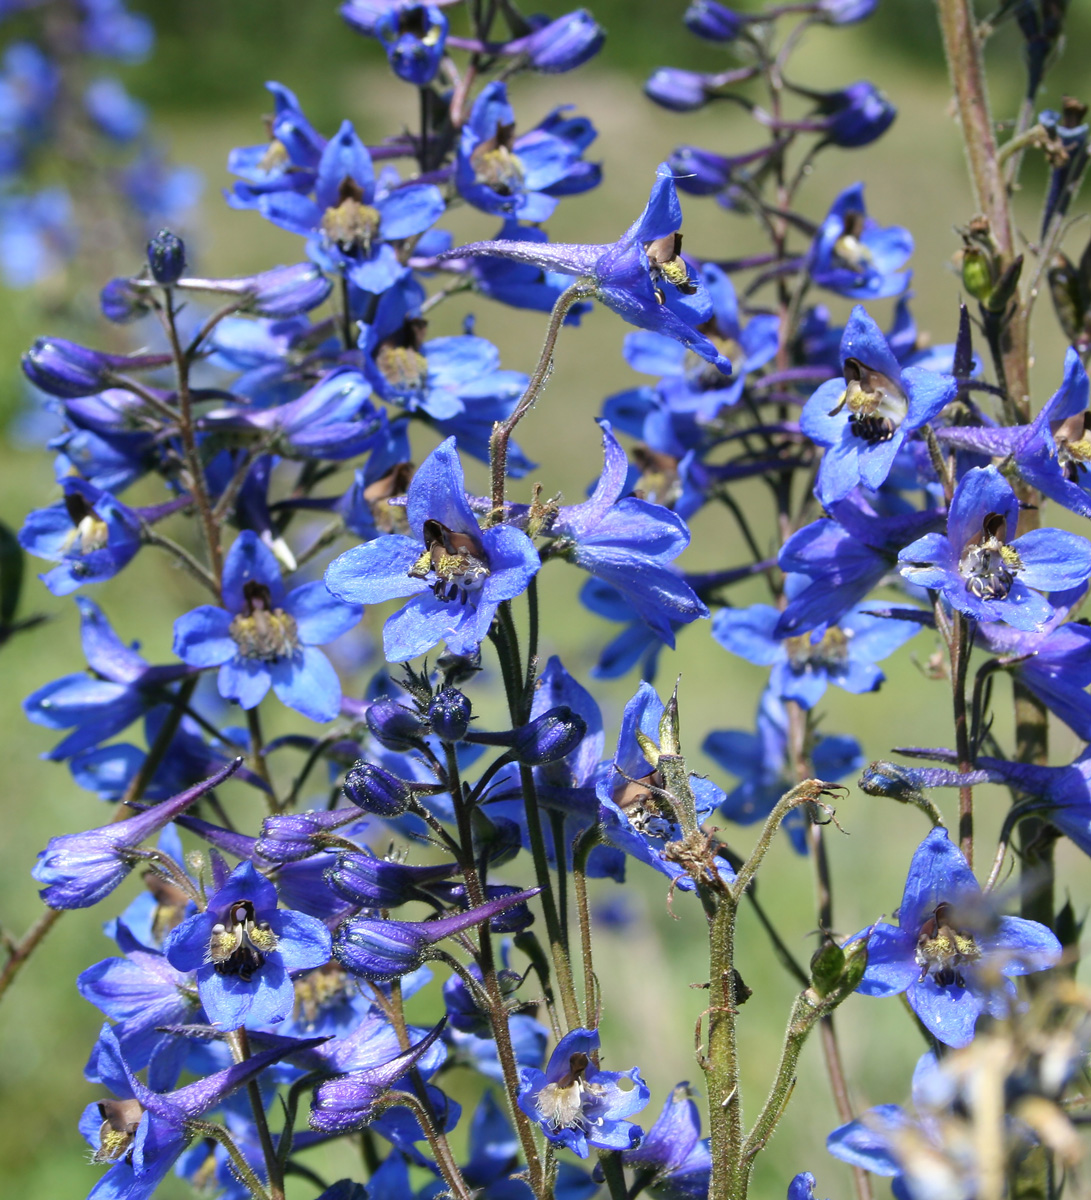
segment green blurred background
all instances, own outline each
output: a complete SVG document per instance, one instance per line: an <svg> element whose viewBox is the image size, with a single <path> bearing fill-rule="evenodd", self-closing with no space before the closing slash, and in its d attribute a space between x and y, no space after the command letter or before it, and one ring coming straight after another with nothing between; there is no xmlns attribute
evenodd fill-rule
<svg viewBox="0 0 1091 1200"><path fill-rule="evenodd" d="M284 0L162 0L137 6L155 19L160 45L149 63L123 72L134 93L153 106L176 160L201 167L207 182L190 261L205 274L244 273L298 257L298 243L252 214L229 211L220 196L229 148L262 140L267 78L294 88L315 125L328 134L347 115L374 139L415 120L415 96L390 78L377 48L344 28L330 5ZM923 0L885 0L869 25L817 33L794 61L791 80L821 89L869 77L885 89L901 112L886 138L864 151L827 153L801 195L805 212L817 219L837 192L858 178L867 182L869 207L882 223L909 225L917 240L914 286L917 321L939 342L953 339L960 286L950 260L972 209L931 6ZM682 0L611 0L593 7L610 34L602 58L570 76L517 79L511 93L524 128L560 102L590 115L601 133L593 151L606 167L601 190L563 201L549 227L555 240L610 241L640 212L656 164L681 140L729 154L757 145L760 135L733 106L715 106L683 118L651 106L639 90L647 71L665 63L715 69L724 59L681 27ZM112 951L99 926L135 892L132 884L98 910L68 914L23 973L0 1009L0 1194L27 1200L67 1200L85 1195L97 1178L74 1127L77 1114L98 1093L79 1074L101 1018L74 993L74 974ZM649 1121L675 1082L699 1076L692 1057L693 1029L707 993L689 987L707 978L701 919L685 896L668 913L661 879L631 871L636 921L620 935L602 932L596 963L604 988L606 1065L617 1070L640 1063L653 1090ZM21 697L82 663L73 604L52 599L31 577L23 609L49 613L51 620L0 653L0 761L4 762L5 831L0 846L0 925L18 935L41 911L27 870L49 835L101 822L107 811L73 784L66 768L38 759L57 739L23 718ZM601 461L594 419L605 395L642 382L620 359L623 325L609 312L595 311L580 329L564 331L550 389L519 435L540 468L513 490L519 498L539 479L546 493L578 498ZM846 935L896 908L911 850L927 830L920 814L853 792L837 811L844 833L829 829L837 928ZM856 734L870 758L884 754L893 742L949 743L948 689L925 675L935 644L923 633L890 662L883 691L863 698L831 690L821 707L824 730ZM700 623L682 632L677 652L661 660L661 691L680 673L684 737L697 769L711 770L697 749L710 728L750 728L765 673L720 651ZM778 1200L794 1172L813 1170L821 1196L848 1196L849 1175L822 1147L836 1118L816 1042L807 1048L795 1100L757 1171L754 1196ZM903 1099L921 1045L899 1005L857 997L838 1013L843 1049L857 1107ZM171 621L198 600L189 582L149 550L94 595L126 638L138 639L152 661L169 661ZM744 1096L753 1117L772 1073L792 992L750 915L744 911L738 964L755 997L743 1011ZM574 604L581 577L553 565L543 576L545 647L584 677L604 638L617 632ZM816 943L811 867L781 840L760 880L763 900L799 957L806 959ZM16 367L18 354L40 332L63 332L64 317L26 293L0 293L0 414L9 420L23 403ZM477 331L500 344L505 367L531 370L544 328L541 316L459 299L437 309L432 332L456 332L465 311L477 313ZM0 516L12 525L55 496L48 457L0 439ZM758 245L751 226L708 201L686 200L686 246L697 255L735 257ZM745 549L725 516L707 511L696 521L688 568L713 569L746 561ZM1044 300L1034 327L1036 405L1058 383L1063 343ZM995 40L994 100L998 117L1015 113L1022 83L1019 46L1009 29ZM1055 106L1064 92L1086 98L1087 73L1072 54L1050 76L1041 106ZM1082 915L1089 899L1086 860L1062 844L1061 880ZM1019 205L1021 225L1032 240L1043 173L1032 164ZM607 739L635 678L593 688L607 712ZM460 210L447 223L459 238L492 235L494 219ZM981 789L982 846L999 825L1007 796ZM1069 43L1091 35L1091 5L1071 5ZM1081 747L1065 728L1053 737L1054 762L1068 761ZM997 687L998 735L1010 745L1006 684ZM765 491L757 484L739 489L740 501L764 513ZM161 1188L164 1197L187 1196L189 1188L172 1179ZM745 849L755 831L728 830L729 840ZM465 1080L452 1075L451 1090L469 1101ZM758 589L738 592L738 603L764 598ZM332 1181L341 1167L311 1162ZM891 301L872 306L885 325ZM848 307L829 298L839 319Z"/></svg>

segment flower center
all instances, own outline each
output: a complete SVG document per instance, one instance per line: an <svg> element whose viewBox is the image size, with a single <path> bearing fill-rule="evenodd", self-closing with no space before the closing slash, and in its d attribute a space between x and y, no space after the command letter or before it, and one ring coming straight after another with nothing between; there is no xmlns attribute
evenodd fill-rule
<svg viewBox="0 0 1091 1200"><path fill-rule="evenodd" d="M251 901L240 901L230 906L224 921L213 925L209 943L208 958L218 974L236 976L247 983L264 963L267 955L275 949L278 939L267 921L257 921Z"/></svg>
<svg viewBox="0 0 1091 1200"><path fill-rule="evenodd" d="M393 466L378 479L367 485L363 491L363 499L369 506L376 528L382 533L407 533L408 521L404 506L390 504L389 499L406 495L408 487L414 473L414 463L402 462Z"/></svg>
<svg viewBox="0 0 1091 1200"><path fill-rule="evenodd" d="M269 173L282 170L290 164L290 156L286 148L280 140L274 138L269 144L264 154L258 164L258 169L264 172Z"/></svg>
<svg viewBox="0 0 1091 1200"><path fill-rule="evenodd" d="M849 357L843 366L846 388L837 404L829 415L836 415L846 406L849 411L849 423L852 433L869 444L876 444L891 440L907 414L908 401L900 386L884 374L867 367L858 360Z"/></svg>
<svg viewBox="0 0 1091 1200"><path fill-rule="evenodd" d="M725 376L715 365L706 361L692 351L687 351L684 366L686 376L693 386L703 391L720 389L724 386ZM734 366L746 358L746 353L738 341L733 338L723 336L717 331L714 319L698 327L698 331L711 341L719 353L730 360Z"/></svg>
<svg viewBox="0 0 1091 1200"><path fill-rule="evenodd" d="M394 391L399 394L420 394L426 390L429 370L427 358L421 351L428 322L420 319L408 319L398 331L381 342L375 354L375 362L378 369Z"/></svg>
<svg viewBox="0 0 1091 1200"><path fill-rule="evenodd" d="M1069 418L1059 424L1054 430L1059 464L1069 482L1078 483L1086 472L1091 461L1091 440L1088 436L1088 425L1091 420L1091 413L1085 412Z"/></svg>
<svg viewBox="0 0 1091 1200"><path fill-rule="evenodd" d="M914 959L921 970L918 982L922 982L931 975L938 987L966 987L963 970L971 967L980 959L981 953L973 936L954 928L950 923L953 913L950 905L945 902L939 904L932 915L921 928Z"/></svg>
<svg viewBox="0 0 1091 1200"><path fill-rule="evenodd" d="M844 215L842 233L833 244L833 256L840 265L858 274L865 275L872 264L872 253L859 239L864 227L864 216L861 212L850 211Z"/></svg>
<svg viewBox="0 0 1091 1200"><path fill-rule="evenodd" d="M93 1155L92 1161L96 1163L113 1163L128 1155L138 1129L144 1110L141 1104L135 1099L120 1100L108 1099L97 1103L102 1122L100 1129L100 1145Z"/></svg>
<svg viewBox="0 0 1091 1200"><path fill-rule="evenodd" d="M655 451L639 443L632 448L631 456L642 472L633 494L668 508L680 497L682 486L679 471L679 460L668 454Z"/></svg>
<svg viewBox="0 0 1091 1200"><path fill-rule="evenodd" d="M465 605L470 593L478 591L491 572L482 547L476 537L471 534L454 532L433 518L424 522L423 530L425 549L408 573L411 577L429 580L434 594L440 600L450 602L461 600Z"/></svg>
<svg viewBox="0 0 1091 1200"><path fill-rule="evenodd" d="M835 671L844 668L848 657L848 645L852 633L832 625L817 642L812 640L809 634L789 638L785 641L790 667L797 672L802 672L809 669Z"/></svg>
<svg viewBox="0 0 1091 1200"><path fill-rule="evenodd" d="M1009 593L1016 575L1023 565L1017 552L1004 541L1006 519L1002 514L990 513L984 519L981 533L967 545L959 564L959 570L966 582L966 589L971 595L983 600L1004 599Z"/></svg>
<svg viewBox="0 0 1091 1200"><path fill-rule="evenodd" d="M696 294L697 284L689 275L689 267L681 256L682 235L678 230L644 244L656 299L661 304L665 304L665 294L662 287L662 281L669 283L685 295Z"/></svg>
<svg viewBox="0 0 1091 1200"><path fill-rule="evenodd" d="M340 183L339 204L326 210L321 219L322 232L328 240L346 253L359 249L366 255L369 251L380 224L380 216L377 210L363 202L363 192L352 179L347 177Z"/></svg>
<svg viewBox="0 0 1091 1200"><path fill-rule="evenodd" d="M273 608L269 591L264 585L251 581L244 585L245 610L234 617L229 628L230 635L237 645L242 658L269 662L282 657L292 657L299 646L296 620L281 608Z"/></svg>
<svg viewBox="0 0 1091 1200"><path fill-rule="evenodd" d="M65 506L69 516L73 523L73 528L66 537L62 546L62 552L66 555L85 555L107 547L109 540L109 530L107 525L94 511L83 496L75 492L65 496Z"/></svg>
<svg viewBox="0 0 1091 1200"><path fill-rule="evenodd" d="M654 771L643 777L631 780L619 775L614 786L613 801L624 813L633 829L643 836L658 839L668 839L674 830L673 815L666 811L664 803L656 792L665 788L665 782L659 771Z"/></svg>
<svg viewBox="0 0 1091 1200"><path fill-rule="evenodd" d="M294 981L295 997L295 1018L308 1027L314 1026L317 1020L324 1010L338 1005L356 993L356 983L338 963L332 962L324 966L311 971Z"/></svg>
<svg viewBox="0 0 1091 1200"><path fill-rule="evenodd" d="M601 1085L590 1084L582 1077L589 1063L588 1056L582 1052L570 1056L569 1069L561 1079L554 1083L548 1083L542 1088L537 1100L537 1105L540 1116L553 1131L565 1128L584 1128L590 1123L601 1123L601 1118L595 1122L589 1122L583 1111L584 1097L600 1097L606 1089Z"/></svg>
<svg viewBox="0 0 1091 1200"><path fill-rule="evenodd" d="M469 158L475 174L475 181L492 189L502 196L510 196L523 190L524 178L524 168L519 158L512 150L515 128L514 124L498 126L494 137L479 144Z"/></svg>

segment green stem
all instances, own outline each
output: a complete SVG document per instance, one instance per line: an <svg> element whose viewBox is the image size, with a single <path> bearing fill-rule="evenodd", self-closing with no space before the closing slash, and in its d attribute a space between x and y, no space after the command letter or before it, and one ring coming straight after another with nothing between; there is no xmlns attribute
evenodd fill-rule
<svg viewBox="0 0 1091 1200"><path fill-rule="evenodd" d="M224 1147L240 1180L255 1200L270 1200L269 1194L262 1185L248 1162L239 1150L230 1133L225 1127L214 1122L192 1120L187 1122L187 1128L196 1135L216 1141Z"/></svg>
<svg viewBox="0 0 1091 1200"><path fill-rule="evenodd" d="M711 1173L709 1200L745 1200L748 1174L742 1163L743 1117L739 1083L736 980L734 968L734 942L737 902L732 895L719 895L709 929L710 1005L707 1056L704 1065L708 1095L710 1126Z"/></svg>
<svg viewBox="0 0 1091 1200"><path fill-rule="evenodd" d="M0 1000L2 998L19 972L37 947L66 910L47 907L18 942L8 945L8 958L0 972Z"/></svg>
<svg viewBox="0 0 1091 1200"><path fill-rule="evenodd" d="M282 1165L275 1148L269 1128L260 1086L256 1080L251 1080L247 1085L247 1091L262 1150L269 1182L269 1200L284 1200L284 1182ZM246 1061L251 1055L248 1037L245 1028L239 1028L229 1034L227 1040L235 1061L240 1063Z"/></svg>

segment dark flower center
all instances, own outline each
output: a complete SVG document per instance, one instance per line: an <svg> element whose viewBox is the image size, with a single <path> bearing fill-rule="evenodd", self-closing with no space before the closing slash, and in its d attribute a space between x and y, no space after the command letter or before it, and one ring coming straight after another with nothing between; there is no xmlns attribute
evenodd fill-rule
<svg viewBox="0 0 1091 1200"><path fill-rule="evenodd" d="M890 440L907 415L908 401L900 386L884 374L866 366L857 359L847 358L844 364L845 391L829 415L834 416L847 406L849 413L849 423L852 433L869 444L876 444Z"/></svg>
<svg viewBox="0 0 1091 1200"><path fill-rule="evenodd" d="M1057 425L1053 431L1057 446L1058 462L1069 482L1080 483L1082 476L1086 474L1091 458L1091 440L1088 436L1088 430L1091 423L1091 412L1085 412L1069 418Z"/></svg>
<svg viewBox="0 0 1091 1200"><path fill-rule="evenodd" d="M599 1097L606 1091L603 1086L588 1083L583 1077L590 1060L585 1053L577 1053L570 1056L568 1071L557 1082L545 1084L536 1101L540 1116L553 1131L564 1128L580 1128L587 1124L583 1111L584 1096Z"/></svg>
<svg viewBox="0 0 1091 1200"><path fill-rule="evenodd" d="M690 277L688 265L681 256L682 235L678 230L644 244L656 299L661 304L665 304L665 294L662 287L663 280L672 285L685 295L696 294L697 282Z"/></svg>
<svg viewBox="0 0 1091 1200"><path fill-rule="evenodd" d="M797 672L813 669L833 671L844 668L848 657L848 646L850 634L838 627L832 625L817 642L812 641L810 635L806 634L786 639L785 643L791 668Z"/></svg>
<svg viewBox="0 0 1091 1200"><path fill-rule="evenodd" d="M924 982L930 975L939 987L966 987L963 971L973 966L982 956L973 935L952 927L952 906L942 901L921 928L914 959L921 970L918 982Z"/></svg>
<svg viewBox="0 0 1091 1200"><path fill-rule="evenodd" d="M629 779L619 774L615 783L613 794L614 803L623 811L633 829L643 836L661 839L669 838L673 830L673 814L665 810L665 803L657 793L665 788L665 782L658 770L637 779Z"/></svg>
<svg viewBox="0 0 1091 1200"><path fill-rule="evenodd" d="M296 620L281 608L273 608L269 591L264 585L251 581L244 585L245 608L231 622L229 632L243 658L264 661L293 656L299 645Z"/></svg>
<svg viewBox="0 0 1091 1200"><path fill-rule="evenodd" d="M420 319L409 319L392 335L381 342L375 354L375 363L384 378L398 394L421 393L426 389L428 375L428 364L426 356L421 351L428 323Z"/></svg>
<svg viewBox="0 0 1091 1200"><path fill-rule="evenodd" d="M510 196L522 190L525 175L522 163L512 148L515 130L514 124L498 126L494 137L480 143L471 154L470 161L475 173L475 181L490 188L502 196Z"/></svg>
<svg viewBox="0 0 1091 1200"><path fill-rule="evenodd" d="M327 239L345 253L358 249L367 255L379 228L380 216L377 210L363 202L363 192L351 178L346 177L340 184L338 204L327 209L321 218L321 229Z"/></svg>
<svg viewBox="0 0 1091 1200"><path fill-rule="evenodd" d="M64 500L65 508L73 524L73 529L65 538L61 551L67 555L84 555L105 548L109 541L109 530L107 525L96 513L84 497L77 493L69 493Z"/></svg>
<svg viewBox="0 0 1091 1200"><path fill-rule="evenodd" d="M96 1163L113 1163L129 1155L144 1111L142 1106L136 1099L106 1099L97 1104L102 1121L100 1132L100 1145L91 1159Z"/></svg>
<svg viewBox="0 0 1091 1200"><path fill-rule="evenodd" d="M872 253L859 239L864 227L864 216L861 212L851 211L844 214L842 233L833 244L833 256L840 265L860 275L866 274L872 263Z"/></svg>
<svg viewBox="0 0 1091 1200"><path fill-rule="evenodd" d="M971 595L983 600L1003 599L1008 595L1022 563L1017 552L1005 542L1006 519L1002 514L990 513L984 519L981 532L965 548L959 564L959 570Z"/></svg>
<svg viewBox="0 0 1091 1200"><path fill-rule="evenodd" d="M237 976L247 983L265 962L266 956L276 948L278 938L267 921L257 921L251 901L240 901L230 906L223 921L213 925L209 943L208 959L214 966L216 972L223 975Z"/></svg>
<svg viewBox="0 0 1091 1200"><path fill-rule="evenodd" d="M670 455L655 451L639 442L631 451L631 457L642 472L633 494L669 508L677 499L682 490L678 468L679 460Z"/></svg>
<svg viewBox="0 0 1091 1200"><path fill-rule="evenodd" d="M470 593L479 590L491 572L487 559L478 539L472 534L455 532L433 519L424 521L423 532L425 550L408 573L411 577L429 580L435 596L442 601L466 603Z"/></svg>

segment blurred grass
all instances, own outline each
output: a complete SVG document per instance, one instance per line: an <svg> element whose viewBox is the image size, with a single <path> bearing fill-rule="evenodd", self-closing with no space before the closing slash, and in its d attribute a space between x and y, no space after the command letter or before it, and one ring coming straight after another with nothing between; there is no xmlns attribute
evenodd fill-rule
<svg viewBox="0 0 1091 1200"><path fill-rule="evenodd" d="M310 5L236 3L163 6L165 58L135 74L165 108L176 158L200 165L209 181L193 262L212 274L241 273L298 257L298 242L250 214L229 211L218 196L227 149L261 139L262 77L283 77L327 133L344 112L352 114L367 137L415 120L414 101L381 73L350 68L374 50L358 40L322 31ZM972 215L946 83L934 63L922 71L865 30L819 33L795 70L809 85L834 87L857 75L878 79L902 113L886 138L866 152L826 155L804 193L806 211L817 218L841 187L865 179L871 211L885 224L907 224L917 237L915 313L938 342L953 338L960 286L947 264L959 241L951 230ZM73 990L73 974L112 951L98 928L136 890L133 883L99 910L68 914L25 970L0 1009L0 1171L5 1193L26 1200L66 1200L83 1195L94 1182L74 1125L79 1110L98 1093L79 1078L100 1020ZM612 241L641 208L656 164L680 140L731 153L755 145L755 133L732 107L714 108L683 119L650 106L625 66L686 59L675 21L683 4L609 5L613 71L586 71L559 79L519 81L513 95L524 127L561 101L595 118L607 178L600 192L563 201L549 227L555 240ZM595 963L604 988L607 1067L641 1066L654 1093L648 1121L680 1078L700 1082L692 1056L693 1030L708 993L689 988L706 980L702 922L684 895L667 911L661 879L633 869L635 923L620 934L601 933ZM82 662L73 605L53 599L31 579L23 609L49 612L51 623L6 647L0 658L0 759L5 765L7 832L0 847L0 922L18 934L40 910L27 871L48 835L100 822L107 811L74 786L65 768L37 759L58 739L23 718L21 698ZM564 331L550 390L519 432L540 467L512 493L522 499L534 480L574 501L597 472L601 454L593 420L605 395L640 382L619 357L625 329L612 314L596 310L580 329ZM910 853L925 830L919 814L854 792L837 810L844 833L828 829L838 928L850 934L896 907ZM950 740L947 690L920 671L935 647L924 633L892 660L882 692L862 698L831 690L822 706L824 730L854 733L874 758L902 740L941 745ZM662 658L661 691L681 672L683 732L696 769L711 769L697 750L708 729L750 727L765 673L720 651L699 624L681 632L677 653ZM753 1196L778 1200L795 1171L814 1170L821 1195L848 1196L849 1174L822 1147L836 1120L816 1043L807 1048L794 1103L758 1168ZM857 1106L904 1099L913 1063L921 1049L899 1006L856 997L837 1016ZM748 911L743 911L738 966L755 995L741 1015L746 1103L753 1116L772 1073L792 990ZM121 575L94 594L126 638L138 639L152 661L169 661L171 622L197 600L191 584L148 549ZM616 631L574 605L581 577L557 564L542 573L544 652L557 653L583 678L603 639ZM789 945L805 961L815 944L810 866L779 841L760 880L760 893ZM459 297L436 311L433 333L456 332L466 311L478 313L477 331L500 344L505 366L529 371L536 358L545 319ZM0 445L0 514L12 525L56 494L45 455ZM758 243L749 224L707 202L686 201L686 246L695 254L732 258ZM0 326L0 411L18 404L14 360L31 337L52 327L27 297L6 294ZM697 570L741 563L747 555L733 527L717 513L700 516L686 564ZM1035 402L1042 403L1059 381L1062 344L1044 300L1035 331ZM1081 914L1088 904L1086 860L1062 845L1061 876ZM608 745L620 706L635 686L631 679L592 687L606 711ZM982 845L994 833L1007 802L1003 792L981 789ZM458 237L490 236L497 222L474 211L459 211L449 220ZM1062 728L1053 739L1056 761L1068 761L1078 746ZM998 737L1010 743L1003 683L998 689ZM767 502L760 484L739 493L755 511ZM347 1148L338 1167L321 1167L331 1180L354 1167ZM739 848L751 845L754 830L723 830ZM1027 230L1035 230L1033 187L1021 209ZM905 27L907 42L930 26L922 18ZM1017 98L1014 68L1004 75L1006 96ZM186 1196L189 1189L170 1180L161 1195ZM473 468L471 485L484 488L484 470ZM902 17L922 6L887 5ZM188 93L179 93L178 79L189 70ZM890 303L873 306L882 325ZM322 6L322 27L338 24ZM830 297L836 317L848 308Z"/></svg>

